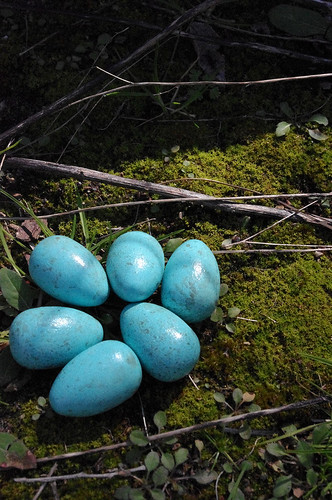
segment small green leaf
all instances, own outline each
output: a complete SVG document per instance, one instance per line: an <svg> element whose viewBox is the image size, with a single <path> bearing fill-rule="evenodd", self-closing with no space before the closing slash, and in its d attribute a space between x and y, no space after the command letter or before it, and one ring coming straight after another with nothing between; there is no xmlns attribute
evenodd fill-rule
<svg viewBox="0 0 332 500"><path fill-rule="evenodd" d="M145 446L150 442L141 430L135 430L131 432L129 438L132 443L138 446Z"/></svg>
<svg viewBox="0 0 332 500"><path fill-rule="evenodd" d="M187 460L189 453L188 449L184 448L179 448L179 449L175 451L174 455L175 457L175 461L177 466L183 463Z"/></svg>
<svg viewBox="0 0 332 500"><path fill-rule="evenodd" d="M229 289L228 285L225 283L221 283L220 288L219 296L221 297L227 294L227 293Z"/></svg>
<svg viewBox="0 0 332 500"><path fill-rule="evenodd" d="M172 471L175 465L175 461L173 455L170 453L162 453L161 458L161 462L162 464L167 470Z"/></svg>
<svg viewBox="0 0 332 500"><path fill-rule="evenodd" d="M313 446L309 443L305 441L300 441L297 443L296 450L295 448L296 455L300 463L307 469L311 467L313 463L313 461L315 450Z"/></svg>
<svg viewBox="0 0 332 500"><path fill-rule="evenodd" d="M15 440L16 442L16 437L9 433L1 432L0 433L0 450L5 451L9 448L10 444L12 444Z"/></svg>
<svg viewBox="0 0 332 500"><path fill-rule="evenodd" d="M233 467L231 463L227 462L223 464L223 468L225 472L229 474L233 472Z"/></svg>
<svg viewBox="0 0 332 500"><path fill-rule="evenodd" d="M226 330L231 333L235 333L236 329L236 327L234 323L230 322L228 323L226 323L225 326Z"/></svg>
<svg viewBox="0 0 332 500"><path fill-rule="evenodd" d="M235 318L240 314L241 310L237 307L232 307L228 309L228 313L227 313L229 318Z"/></svg>
<svg viewBox="0 0 332 500"><path fill-rule="evenodd" d="M163 440L163 442L167 444L173 446L176 442L177 444L178 439L176 437L170 438Z"/></svg>
<svg viewBox="0 0 332 500"><path fill-rule="evenodd" d="M131 488L129 492L129 500L145 500L145 498L144 494L141 490L133 488Z"/></svg>
<svg viewBox="0 0 332 500"><path fill-rule="evenodd" d="M150 494L153 500L165 500L165 493L161 490L156 489L152 489L151 491L150 489Z"/></svg>
<svg viewBox="0 0 332 500"><path fill-rule="evenodd" d="M222 310L220 307L216 307L214 311L212 313L210 317L210 319L211 321L216 323L221 322L223 321L224 315Z"/></svg>
<svg viewBox="0 0 332 500"><path fill-rule="evenodd" d="M158 467L160 460L159 454L157 452L153 451L152 451L148 453L144 460L144 463L148 472L149 473L156 469Z"/></svg>
<svg viewBox="0 0 332 500"><path fill-rule="evenodd" d="M16 310L21 311L28 309L32 306L33 300L38 296L39 292L35 289L29 286L24 279L20 276L16 272L6 268L2 268L0 271L0 287L3 294L9 305L15 308Z"/></svg>
<svg viewBox="0 0 332 500"><path fill-rule="evenodd" d="M195 445L199 452L200 455L202 451L204 449L204 445L203 441L202 441L198 439L195 440Z"/></svg>
<svg viewBox="0 0 332 500"><path fill-rule="evenodd" d="M332 435L332 427L326 423L323 423L314 428L312 435L312 442L317 445L317 444L321 444L323 442Z"/></svg>
<svg viewBox="0 0 332 500"><path fill-rule="evenodd" d="M308 129L309 136L318 141L324 141L328 139L328 135L325 134L320 131L321 130L315 129Z"/></svg>
<svg viewBox="0 0 332 500"><path fill-rule="evenodd" d="M273 493L274 497L279 498L286 497L284 496L288 495L292 488L292 483L291 478L292 480L292 475L288 475L290 476L285 476L279 477L276 481L273 489Z"/></svg>
<svg viewBox="0 0 332 500"><path fill-rule="evenodd" d="M318 480L318 473L313 470L314 469L308 469L306 475L306 479L308 484L312 487L316 485Z"/></svg>
<svg viewBox="0 0 332 500"><path fill-rule="evenodd" d="M311 122L315 122L319 124L327 126L328 124L328 119L326 116L317 113L310 117L309 120Z"/></svg>
<svg viewBox="0 0 332 500"><path fill-rule="evenodd" d="M223 240L222 243L222 247L226 247L232 244L233 242L234 241L230 238Z"/></svg>
<svg viewBox="0 0 332 500"><path fill-rule="evenodd" d="M39 398L38 396L37 402L39 406L43 407L45 406L47 402L45 398L45 397L40 396Z"/></svg>
<svg viewBox="0 0 332 500"><path fill-rule="evenodd" d="M213 396L216 402L217 401L219 403L225 403L225 397L222 393L218 392L215 392Z"/></svg>
<svg viewBox="0 0 332 500"><path fill-rule="evenodd" d="M254 412L262 410L260 409L262 408L258 405L254 403L253 403L248 407L248 411L250 412Z"/></svg>
<svg viewBox="0 0 332 500"><path fill-rule="evenodd" d="M242 401L243 396L243 392L239 388L235 388L232 393L232 397L236 405L240 404Z"/></svg>
<svg viewBox="0 0 332 500"><path fill-rule="evenodd" d="M160 432L160 430L166 426L167 421L167 417L165 412L163 411L159 411L154 415L153 419L154 423L158 429L158 432Z"/></svg>
<svg viewBox="0 0 332 500"><path fill-rule="evenodd" d="M239 433L240 437L245 440L247 440L251 437L252 433L252 429L251 428L247 422L245 422L240 428Z"/></svg>
<svg viewBox="0 0 332 500"><path fill-rule="evenodd" d="M275 133L277 137L280 137L285 135L289 133L291 125L290 123L283 121L278 123L276 129Z"/></svg>
<svg viewBox="0 0 332 500"><path fill-rule="evenodd" d="M129 494L131 489L129 486L122 486L116 489L114 496L116 500L130 500Z"/></svg>
<svg viewBox="0 0 332 500"><path fill-rule="evenodd" d="M190 477L193 479L197 482L202 485L206 485L209 484L217 479L218 475L215 471L202 470L197 472L192 476Z"/></svg>
<svg viewBox="0 0 332 500"><path fill-rule="evenodd" d="M294 115L294 112L288 103L289 102L281 102L280 104L280 108L281 110L288 118L293 119Z"/></svg>
<svg viewBox="0 0 332 500"><path fill-rule="evenodd" d="M242 491L236 484L234 481L231 481L228 485L228 490L230 494L228 498L228 500L245 500L245 497Z"/></svg>
<svg viewBox="0 0 332 500"><path fill-rule="evenodd" d="M163 485L167 482L169 476L169 472L165 467L161 465L157 469L153 471L152 478L152 480L154 484L155 487Z"/></svg>
<svg viewBox="0 0 332 500"><path fill-rule="evenodd" d="M171 238L166 244L164 248L164 252L167 253L173 253L185 240L181 238Z"/></svg>
<svg viewBox="0 0 332 500"><path fill-rule="evenodd" d="M266 447L267 450L270 455L278 457L287 455L287 453L284 447L278 443L268 443Z"/></svg>

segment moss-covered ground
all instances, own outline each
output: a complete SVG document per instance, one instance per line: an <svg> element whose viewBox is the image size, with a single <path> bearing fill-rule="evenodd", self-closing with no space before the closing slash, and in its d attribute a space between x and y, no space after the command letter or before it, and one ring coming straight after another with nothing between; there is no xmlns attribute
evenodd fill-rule
<svg viewBox="0 0 332 500"><path fill-rule="evenodd" d="M308 133L306 124L314 111L330 118L329 85L324 79L303 81L233 87L194 92L185 87L156 96L158 90L148 87L85 102L35 123L14 139L22 141L11 154L75 165L220 196L332 191L332 138L329 126L320 127L329 139L315 142ZM222 393L230 405L234 388L255 393L255 403L265 409L332 392L330 368L306 358L306 353L330 360L332 349L331 304L332 275L330 253L298 253L230 253L216 254L222 280L230 289L219 301L224 312L235 306L241 310L232 333L223 325L207 320L193 327L201 340L201 357L190 378L172 384L160 383L145 375L138 394L111 412L86 419L68 419L47 411L34 421L38 396L46 397L57 371L33 373L20 390L0 392L0 431L9 431L22 440L38 458L126 441L133 428L143 428L143 412L151 435L156 432L152 416L159 410L166 411L169 430L219 418L232 410L214 398L214 392ZM98 19L73 18L54 11L53 1L29 10L0 9L0 22L5 35L1 40L0 66L2 75L2 132L28 116L74 90L86 78L99 75L94 66L115 63L155 34L136 26L102 21L102 16L164 25L193 2L170 2L165 11L141 6L141 2L67 2L68 10L98 14ZM270 226L276 221L253 215L245 218L202 206L175 204L106 209L86 213L88 227L99 239L118 228L133 225L152 234L164 244L173 232L182 238L201 238L213 251L221 250L224 239L243 239ZM8 192L30 203L38 216L77 209L77 192L85 206L149 199L147 195L104 184L42 176L13 169L3 171L2 184ZM171 37L121 75L130 80L178 80L192 77L189 66L200 72L191 40ZM252 80L326 71L320 65L303 70L303 61L269 53L225 47L226 75L229 80ZM215 458L217 472L229 457L239 464L253 449L255 438L246 441L217 429L185 436L180 442L192 451L198 438L205 442L204 457L210 467ZM305 245L331 245L331 231L323 226L287 220L261 233L254 241L282 244ZM75 480L57 483L61 500L114 498L114 491L124 480ZM210 14L228 20L232 26L246 28L268 23L266 3L242 1L227 4ZM58 462L57 474L106 472L125 460L125 453L117 451ZM51 462L33 471L3 471L0 477L1 499L32 500L39 486L14 483L14 477L49 474ZM265 468L256 448L253 454L256 469L245 481L246 498L270 499L275 478L271 468ZM289 422L301 427L330 415L329 407L256 421L252 425L254 429L278 431ZM113 323L105 325L106 336L119 338L118 313L123 304L110 300L92 313L103 320L112 313ZM280 103L287 101L297 117L289 135L277 138L274 131L278 122L287 119L280 110ZM192 485L184 497L174 492L170 498L216 498L213 487ZM47 221L52 231L70 235L74 216L60 216ZM13 258L27 272L26 258L20 246L8 238ZM219 480L219 498L227 498L227 486L236 475L224 473ZM1 198L1 212L9 216L22 215L8 199ZM311 213L330 218L332 209L325 203L310 208ZM12 319L1 311L1 331L8 328ZM56 498L48 485L40 496L44 499ZM315 51L309 44L295 43L296 50ZM84 244L84 235L78 222L75 237ZM289 201L298 209L313 200ZM0 251L0 265L9 267L4 251ZM15 236L15 228L4 222L4 228ZM248 243L245 249L267 248ZM275 207L279 202L269 201L264 204ZM103 49L103 40L109 40L109 47Z"/></svg>

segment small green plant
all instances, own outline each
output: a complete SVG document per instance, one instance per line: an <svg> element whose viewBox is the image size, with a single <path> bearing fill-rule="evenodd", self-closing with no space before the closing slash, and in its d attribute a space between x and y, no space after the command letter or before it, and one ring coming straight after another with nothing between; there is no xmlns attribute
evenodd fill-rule
<svg viewBox="0 0 332 500"><path fill-rule="evenodd" d="M35 421L39 420L40 416L45 413L47 405L47 401L43 396L39 396L37 400L37 404L36 406L37 412L32 415L31 419L34 421Z"/></svg>
<svg viewBox="0 0 332 500"><path fill-rule="evenodd" d="M304 120L298 118L294 110L290 106L287 102L282 102L280 105L280 109L283 114L290 120L286 121L282 121L278 123L275 132L277 137L281 137L287 135L290 131L292 126L296 127L299 132L303 130L307 132L311 138L317 141L323 141L328 139L328 135L323 132L317 125L323 128L328 125L328 118L322 114L316 113L309 117Z"/></svg>
<svg viewBox="0 0 332 500"><path fill-rule="evenodd" d="M226 330L231 333L235 333L235 324L234 322L236 318L240 314L241 310L235 306L228 308L227 312L222 309L221 305L218 305L211 315L210 319L214 322L225 326ZM227 283L222 283L220 289L220 298L227 294L229 289Z"/></svg>
<svg viewBox="0 0 332 500"><path fill-rule="evenodd" d="M205 444L199 440L195 440L195 448L190 452L189 448L182 447L176 438L172 437L157 444L152 444L142 430L137 429L131 432L129 438L133 446L126 452L125 461L129 467L137 467L139 463L146 476L139 479L134 475L129 479L130 484L119 487L116 491L114 497L119 500L142 499L164 500L172 495L177 495L181 497L192 489L188 486L193 482L202 486L207 485L216 480L218 474L210 468L210 464L203 461L201 454ZM166 427L167 419L165 412L159 411L152 417L159 434Z"/></svg>
<svg viewBox="0 0 332 500"><path fill-rule="evenodd" d="M259 445L266 445L265 449L260 448L260 455L267 465L280 475L275 481L273 489L273 499L281 498L289 500L296 498L310 499L315 498L331 498L332 486L332 426L331 421L311 425L305 428L298 429L293 425L283 428L284 434Z"/></svg>

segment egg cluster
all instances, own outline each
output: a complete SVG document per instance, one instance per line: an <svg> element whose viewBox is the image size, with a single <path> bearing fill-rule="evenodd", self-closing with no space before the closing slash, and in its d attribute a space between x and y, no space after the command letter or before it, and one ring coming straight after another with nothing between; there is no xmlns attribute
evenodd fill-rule
<svg viewBox="0 0 332 500"><path fill-rule="evenodd" d="M55 306L45 306L23 311L15 318L10 328L10 349L15 360L23 366L34 370L63 367L52 384L49 396L50 404L54 411L65 416L82 417L95 415L114 408L129 398L137 391L142 379L142 368L153 377L163 382L173 382L185 376L193 369L200 356L200 344L197 336L188 323L194 323L209 317L215 308L219 297L220 275L216 260L210 249L201 240L187 240L173 252L165 267L164 251L158 241L147 233L133 230L118 237L112 245L107 256L106 271L94 255L79 243L65 236L55 235L44 239L34 249L29 260L29 271L33 280L40 288L51 296L70 306L89 307L102 305L112 292L128 303L120 314L120 327L123 341L103 340L103 328L99 321L89 314L73 307ZM145 301L158 289L161 284L161 305Z"/></svg>

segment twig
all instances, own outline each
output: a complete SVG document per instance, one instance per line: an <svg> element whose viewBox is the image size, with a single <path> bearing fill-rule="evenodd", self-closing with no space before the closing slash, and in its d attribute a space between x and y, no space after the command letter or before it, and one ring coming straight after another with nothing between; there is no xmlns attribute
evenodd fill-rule
<svg viewBox="0 0 332 500"><path fill-rule="evenodd" d="M245 86L261 84L279 83L289 81L295 81L320 78L327 78L332 76L332 73L323 73L319 74L303 75L298 76L256 80L238 81L223 81L215 80L209 81L205 80L197 81L145 81L130 83L91 95L85 97L76 101L74 101L66 105L63 109L76 105L87 100L98 98L102 96L106 96L126 90L138 87L157 86L164 86L168 87L185 86L189 87L196 86ZM0 141L2 140L2 136L0 134Z"/></svg>
<svg viewBox="0 0 332 500"><path fill-rule="evenodd" d="M328 403L332 402L330 397L322 396L314 399L293 403L269 409L260 410L248 413L225 417L220 419L205 422L187 427L149 436L148 441L152 442L182 435L221 425L232 424L236 422L274 415L286 411L294 411L320 404ZM68 453L49 457L37 458L37 464L41 464L53 461L80 457L85 455L109 451L127 447L133 444L129 441L108 445L93 449Z"/></svg>
<svg viewBox="0 0 332 500"><path fill-rule="evenodd" d="M123 202L87 207L61 212L50 214L46 214L41 217L44 219L48 219L52 218L72 215L84 212L103 210L107 209L155 204L176 203L182 202L195 203L204 201L203 197L198 200L195 198L187 197L185 198L172 198L141 200L142 201ZM255 196L247 197L215 197L212 199L216 202L233 201L241 199L246 199L251 200L255 199ZM33 220L33 218L29 216L0 216L0 221L21 220ZM296 197L313 197L313 192L312 194L294 195L290 194L286 195L280 195L280 197L285 197L289 198ZM279 199L279 195L267 195L265 196L261 196L262 199L268 199L275 196ZM329 193L324 193L320 195L316 195L323 198L331 196ZM268 244L272 245L275 243L251 242L251 244ZM207 197L206 200L211 202L211 197ZM329 221L329 219L321 218L322 220ZM303 245L306 246L313 246L311 245ZM240 241L236 244L242 243ZM303 246L302 244L297 246Z"/></svg>
<svg viewBox="0 0 332 500"><path fill-rule="evenodd" d="M280 224L291 217L292 217L292 213L279 220L267 227L244 239L240 241L231 243L232 244L227 245L227 248L229 248L236 245L246 243L264 232L271 229L277 225ZM307 208L312 205L317 203L317 200L315 200L300 209L299 208L299 212L306 209Z"/></svg>
<svg viewBox="0 0 332 500"><path fill-rule="evenodd" d="M14 478L14 482L25 483L34 483L41 482L46 484L51 483L57 481L65 481L71 479L112 479L113 477L120 476L125 477L130 475L136 472L145 471L146 469L145 464L137 467L129 469L113 469L109 473L87 474L89 473L80 472L75 474L71 474L53 477L43 477L29 478L25 477L19 478Z"/></svg>
<svg viewBox="0 0 332 500"><path fill-rule="evenodd" d="M214 255L227 254L242 254L259 253L263 254L286 253L297 253L328 252L332 251L332 246L324 246L326 247L321 247L306 249L299 248L285 249L251 249L227 250L223 250L213 251Z"/></svg>
<svg viewBox="0 0 332 500"><path fill-rule="evenodd" d="M164 197L176 198L178 200L192 198L203 205L212 208L217 208L223 211L234 214L247 215L256 215L280 219L292 216L294 220L319 224L330 227L328 224L332 222L332 220L299 212L295 210L286 210L258 205L253 205L238 203L216 202L214 197L205 195L201 193L145 181L127 178L76 166L71 166L31 159L11 157L6 159L3 167L8 169L13 167L39 171L44 174L50 173L62 176L107 183L126 188L158 194Z"/></svg>
<svg viewBox="0 0 332 500"><path fill-rule="evenodd" d="M44 482L40 487L37 492L34 496L32 500L38 500L38 499L41 495L47 484L47 482ZM54 476L53 475L57 468L57 463L55 463L51 468L47 476L49 479L49 477Z"/></svg>

